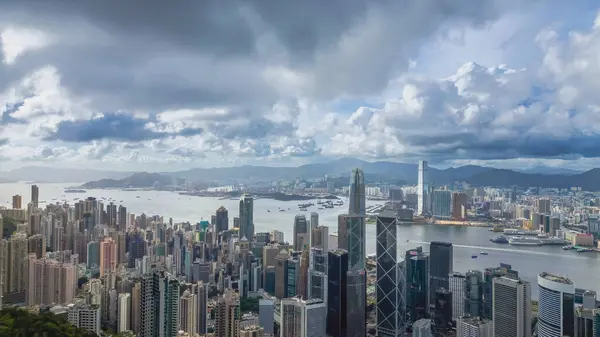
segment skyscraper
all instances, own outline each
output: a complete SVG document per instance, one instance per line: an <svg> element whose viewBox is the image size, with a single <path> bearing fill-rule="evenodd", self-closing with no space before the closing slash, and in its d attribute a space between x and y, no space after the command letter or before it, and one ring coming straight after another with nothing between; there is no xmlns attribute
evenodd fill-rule
<svg viewBox="0 0 600 337"><path fill-rule="evenodd" d="M377 335L381 337L394 337L404 335L405 324L406 326L404 291L405 279L402 266L398 261L397 252L397 222L396 215L390 211L386 210L378 215L376 221L376 254L377 272L376 295Z"/></svg>
<svg viewBox="0 0 600 337"><path fill-rule="evenodd" d="M347 250L349 255L350 269L354 270L365 269L366 247L366 238L365 217L358 215L342 215L344 214L338 216L338 248Z"/></svg>
<svg viewBox="0 0 600 337"><path fill-rule="evenodd" d="M366 214L366 199L364 178L364 174L361 169L355 168L357 169L353 169L352 174L350 181L349 194L349 214L353 214L360 215L364 217Z"/></svg>
<svg viewBox="0 0 600 337"><path fill-rule="evenodd" d="M179 320L179 281L169 274L164 272L154 271L154 272L143 275L141 279L140 328L139 337L176 336L178 330Z"/></svg>
<svg viewBox="0 0 600 337"><path fill-rule="evenodd" d="M240 226L239 237L241 238L245 236L250 242L252 241L254 234L253 209L253 198L249 194L245 194L240 198L239 207L239 220Z"/></svg>
<svg viewBox="0 0 600 337"><path fill-rule="evenodd" d="M306 216L302 214L295 215L293 230L293 242L295 251L299 251L303 250L303 245L310 242L304 242L306 237L309 235L308 225L307 221ZM300 235L304 235L301 238Z"/></svg>
<svg viewBox="0 0 600 337"><path fill-rule="evenodd" d="M280 336L291 337L321 337L326 336L327 318L327 308L321 299L315 299L303 300L297 297L282 299L281 304L281 332Z"/></svg>
<svg viewBox="0 0 600 337"><path fill-rule="evenodd" d="M421 247L407 251L405 260L406 266L406 286L407 310L410 314L410 321L415 322L423 318L427 318L430 311L429 288L429 263L430 259L428 255L423 252Z"/></svg>
<svg viewBox="0 0 600 337"><path fill-rule="evenodd" d="M433 208L431 213L435 218L442 219L450 219L452 214L451 212L452 204L452 192L448 190L435 190L432 194L432 201Z"/></svg>
<svg viewBox="0 0 600 337"><path fill-rule="evenodd" d="M310 229L312 230L318 227L319 225L319 214L316 212L311 212L310 217Z"/></svg>
<svg viewBox="0 0 600 337"><path fill-rule="evenodd" d="M428 204L428 191L429 187L428 180L428 165L427 161L419 161L418 174L418 185L417 190L418 198L417 213L420 215L425 215L429 213Z"/></svg>
<svg viewBox="0 0 600 337"><path fill-rule="evenodd" d="M311 248L321 248L325 251L329 251L328 246L329 228L326 226L319 226L317 227L312 229L310 244L311 244Z"/></svg>
<svg viewBox="0 0 600 337"><path fill-rule="evenodd" d="M220 233L222 231L228 230L228 224L229 222L228 217L228 213L227 209L223 206L221 206L217 209L216 213L215 222L215 229L216 233ZM252 238L248 238L249 240Z"/></svg>
<svg viewBox="0 0 600 337"><path fill-rule="evenodd" d="M454 192L452 195L452 220L461 221L466 219L467 215L467 204L468 198L466 193L462 192Z"/></svg>
<svg viewBox="0 0 600 337"><path fill-rule="evenodd" d="M118 220L117 209L117 205L116 205L111 202L107 205L106 210L106 216L105 223L111 228L115 228L117 224Z"/></svg>
<svg viewBox="0 0 600 337"><path fill-rule="evenodd" d="M504 277L500 277L493 280L493 313L494 337L510 337L514 336L527 337L531 336L531 291L530 284L521 280Z"/></svg>
<svg viewBox="0 0 600 337"><path fill-rule="evenodd" d="M314 247L316 248L311 248L309 256L308 285L308 298L318 298L322 300L327 304L327 296L328 292L327 289L328 283L327 279L328 269L327 265L328 261L328 254L326 250Z"/></svg>
<svg viewBox="0 0 600 337"><path fill-rule="evenodd" d="M452 318L455 322L461 317L465 316L465 309L466 287L466 278L464 274L458 272L454 272L450 274L449 281L450 287L449 289L452 293Z"/></svg>
<svg viewBox="0 0 600 337"><path fill-rule="evenodd" d="M575 329L574 328L575 315L574 306L574 298L575 288L573 282L568 278L543 272L538 275L538 294L539 298L538 305L538 319L537 328L539 336L574 336Z"/></svg>
<svg viewBox="0 0 600 337"><path fill-rule="evenodd" d="M32 205L36 208L38 208L39 204L39 189L37 185L32 185L31 188L31 201Z"/></svg>
<svg viewBox="0 0 600 337"><path fill-rule="evenodd" d="M348 258L348 252L342 249L337 250L328 252L328 280L327 319L327 334L333 337L344 337L348 335L347 326L346 324L348 320L347 315L347 299L348 301L347 286Z"/></svg>
<svg viewBox="0 0 600 337"><path fill-rule="evenodd" d="M100 277L102 277L105 273L109 272L113 272L116 270L117 260L117 246L115 241L111 237L106 237L100 244Z"/></svg>
<svg viewBox="0 0 600 337"><path fill-rule="evenodd" d="M180 298L180 324L181 330L189 334L190 335L194 335L197 331L198 314L197 301L196 295L187 290L186 289Z"/></svg>
<svg viewBox="0 0 600 337"><path fill-rule="evenodd" d="M240 299L238 294L233 289L227 289L227 291L220 297L218 299L215 310L216 310L215 336L232 337L236 337L239 332L239 324L241 319L240 310Z"/></svg>
<svg viewBox="0 0 600 337"><path fill-rule="evenodd" d="M465 285L465 314L474 317L484 317L483 302L483 289L484 285L482 273L477 270L470 270L465 273L466 284ZM490 304L492 302L490 299ZM491 300L491 294L490 297Z"/></svg>
<svg viewBox="0 0 600 337"><path fill-rule="evenodd" d="M450 289L449 280L449 276L453 271L453 248L452 243L446 242L435 241L430 243L430 304L433 305L436 291L441 288Z"/></svg>
<svg viewBox="0 0 600 337"><path fill-rule="evenodd" d="M118 210L118 215L117 213L118 218L117 223L117 227L119 231L126 231L127 227L127 210L125 206L119 205Z"/></svg>
<svg viewBox="0 0 600 337"><path fill-rule="evenodd" d="M192 286L192 293L196 294L197 304L197 321L196 326L197 330L196 333L202 335L207 333L207 326L208 294L208 285L201 280Z"/></svg>

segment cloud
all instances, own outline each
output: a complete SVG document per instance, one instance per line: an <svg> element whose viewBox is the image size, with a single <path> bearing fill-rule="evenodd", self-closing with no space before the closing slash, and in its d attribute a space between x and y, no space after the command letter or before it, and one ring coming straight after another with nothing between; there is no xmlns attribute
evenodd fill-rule
<svg viewBox="0 0 600 337"><path fill-rule="evenodd" d="M40 30L34 29L9 27L0 32L0 44L2 48L3 58L3 62L8 65L11 65L16 62L17 58L27 52L34 51L46 47L52 43L52 37Z"/></svg>
<svg viewBox="0 0 600 337"><path fill-rule="evenodd" d="M203 130L187 128L175 132L158 132L147 129L147 120L135 118L129 115L114 113L106 113L89 120L63 121L58 124L56 130L43 139L48 141L87 142L97 140L108 139L126 141L140 141L167 137L180 136L190 136L200 134Z"/></svg>
<svg viewBox="0 0 600 337"><path fill-rule="evenodd" d="M323 157L350 156L410 161L425 158L438 163L524 159L559 161L577 158L591 159L600 156L594 146L600 124L597 80L600 70L596 57L600 48L599 28L558 29L551 24L558 16L548 12L537 14L544 2L507 0L391 2L387 1L341 0L267 4L260 1L154 3L152 7L142 0L65 3L55 0L40 2L0 2L0 39L4 64L0 64L0 138L9 140L0 146L4 155L12 158L11 162L54 161L62 165L121 166L130 170L152 162L157 167L174 163L192 166L277 162L302 163ZM566 21L575 21L591 7L577 3ZM550 0L558 9L569 6Z"/></svg>

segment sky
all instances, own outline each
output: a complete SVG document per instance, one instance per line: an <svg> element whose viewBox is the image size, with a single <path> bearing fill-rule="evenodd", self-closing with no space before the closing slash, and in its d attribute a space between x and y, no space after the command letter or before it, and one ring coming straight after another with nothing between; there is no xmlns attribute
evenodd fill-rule
<svg viewBox="0 0 600 337"><path fill-rule="evenodd" d="M587 169L600 166L600 4L596 1L522 0L336 0L270 1L248 0L164 1L154 0L0 1L0 171L32 166L158 171L240 165L292 166L344 157L403 162L429 161L432 166L445 167L473 164L520 169L539 166Z"/></svg>

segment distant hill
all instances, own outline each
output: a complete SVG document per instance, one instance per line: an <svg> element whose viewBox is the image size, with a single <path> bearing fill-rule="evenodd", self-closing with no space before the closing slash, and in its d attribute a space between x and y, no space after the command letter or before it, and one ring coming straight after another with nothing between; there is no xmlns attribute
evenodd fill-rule
<svg viewBox="0 0 600 337"><path fill-rule="evenodd" d="M343 158L329 162L308 164L296 167L241 166L237 167L201 168L173 172L147 173L70 169L72 170L51 168L29 167L2 173L2 179L25 181L69 182L88 181L82 188L150 188L156 183L162 186L172 185L187 180L213 184L223 184L266 182L281 179L289 180L322 178L328 176L340 183L346 183L353 168L364 169L366 182L391 181L398 184L417 184L418 165L385 161L369 162L352 158ZM528 187L552 187L567 188L577 186L589 191L600 191L600 170L596 169L585 172L556 168L535 167L524 171L501 169L471 165L441 169L430 166L428 172L430 185L437 186L451 184L455 182L465 182L475 186L488 186L507 187L511 186Z"/></svg>
<svg viewBox="0 0 600 337"><path fill-rule="evenodd" d="M123 179L104 179L88 182L79 187L89 189L114 188L155 188L174 185L178 185L181 181L179 179L156 173L149 173L144 172L140 173L136 173Z"/></svg>

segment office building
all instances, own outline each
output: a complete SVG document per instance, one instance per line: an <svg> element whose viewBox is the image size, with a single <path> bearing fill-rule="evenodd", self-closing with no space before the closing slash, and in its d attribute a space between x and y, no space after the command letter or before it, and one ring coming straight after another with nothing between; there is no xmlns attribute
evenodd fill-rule
<svg viewBox="0 0 600 337"><path fill-rule="evenodd" d="M456 330L457 334L455 335L458 337L493 337L493 323L491 320L483 319L479 317L474 317L466 316L458 319Z"/></svg>
<svg viewBox="0 0 600 337"><path fill-rule="evenodd" d="M427 215L429 212L428 206L429 204L428 192L429 194L428 173L428 165L427 161L419 161L418 174L418 180L417 193L418 197L417 210L418 215Z"/></svg>
<svg viewBox="0 0 600 337"><path fill-rule="evenodd" d="M365 217L358 215L348 215L342 214L338 216L338 249L343 249L348 251L350 268L354 270L361 270L365 268L366 248L366 238Z"/></svg>
<svg viewBox="0 0 600 337"><path fill-rule="evenodd" d="M308 283L308 298L314 299L317 298L322 300L327 305L328 267L328 254L326 250L318 248L311 248L309 256Z"/></svg>
<svg viewBox="0 0 600 337"><path fill-rule="evenodd" d="M327 333L332 337L344 337L348 334L346 322L347 322L347 304L348 296L347 291L348 289L347 284L348 260L349 257L347 251L340 249L328 252L328 273L327 326Z"/></svg>
<svg viewBox="0 0 600 337"><path fill-rule="evenodd" d="M465 303L464 314L473 317L483 317L483 285L484 287L483 277L481 272L477 270L470 270L465 273L466 284L465 285ZM489 304L493 303L491 302L492 295L488 298L490 299Z"/></svg>
<svg viewBox="0 0 600 337"><path fill-rule="evenodd" d="M178 333L179 317L179 281L169 274L164 272L156 271L142 275L141 282L140 323L140 328L139 337L174 336Z"/></svg>
<svg viewBox="0 0 600 337"><path fill-rule="evenodd" d="M493 315L494 337L510 337L514 336L531 337L531 322L532 318L531 307L531 293L530 284L521 280L504 277L499 277L493 279Z"/></svg>
<svg viewBox="0 0 600 337"><path fill-rule="evenodd" d="M482 312L480 314L483 318L491 320L492 318L492 301L493 283L493 279L497 277L505 277L505 276L510 278L519 279L518 272L512 269L512 265L501 263L499 267L485 268L483 275L482 286L483 291L482 292L483 303ZM478 275L480 274L477 270Z"/></svg>
<svg viewBox="0 0 600 337"><path fill-rule="evenodd" d="M119 205L117 215L117 230L125 232L126 231L128 226L127 219L127 210L125 206Z"/></svg>
<svg viewBox="0 0 600 337"><path fill-rule="evenodd" d="M452 195L452 220L459 221L463 221L467 219L468 197L466 193L462 192L454 192Z"/></svg>
<svg viewBox="0 0 600 337"><path fill-rule="evenodd" d="M430 311L429 274L429 255L423 252L421 246L406 252L406 256L405 260L406 266L406 282L407 304L407 310L410 317L410 321L414 322L420 319L428 317Z"/></svg>
<svg viewBox="0 0 600 337"><path fill-rule="evenodd" d="M366 199L364 178L364 174L361 169L355 168L357 169L353 169L352 174L350 181L349 194L349 208L348 213L352 215L366 216Z"/></svg>
<svg viewBox="0 0 600 337"><path fill-rule="evenodd" d="M412 336L415 337L433 337L432 332L431 325L432 327L431 320L429 319L420 319L413 324L412 329Z"/></svg>
<svg viewBox="0 0 600 337"><path fill-rule="evenodd" d="M240 227L239 234L239 238L243 238L244 236L250 241L252 241L254 236L253 208L253 198L249 194L245 194L240 198L239 207L239 221Z"/></svg>
<svg viewBox="0 0 600 337"><path fill-rule="evenodd" d="M573 282L569 279L565 277L543 272L538 275L538 317L537 330L539 336L574 336L575 331L574 326L575 317L574 302L574 296L575 290Z"/></svg>
<svg viewBox="0 0 600 337"><path fill-rule="evenodd" d="M215 229L216 233L219 233L223 231L229 230L228 224L229 224L228 216L228 212L226 208L222 206L221 206L217 209L216 213L215 222Z"/></svg>
<svg viewBox="0 0 600 337"><path fill-rule="evenodd" d="M293 235L293 239L294 251L300 251L304 249L303 244L310 244L308 241L300 238L300 235L308 235L309 233L307 220L305 215L299 214L294 217Z"/></svg>
<svg viewBox="0 0 600 337"><path fill-rule="evenodd" d="M434 190L432 193L432 205L433 207L432 212L432 216L438 219L448 220L451 219L452 213L452 192L448 190Z"/></svg>
<svg viewBox="0 0 600 337"><path fill-rule="evenodd" d="M450 289L449 276L453 271L453 248L452 243L446 242L435 241L430 243L430 259L429 263L430 271L430 304L434 306L435 292L441 288Z"/></svg>
<svg viewBox="0 0 600 337"><path fill-rule="evenodd" d="M311 247L316 248L321 248L325 251L329 250L328 242L329 232L329 228L326 226L319 226L317 227L312 229L311 238L310 243L311 241Z"/></svg>
<svg viewBox="0 0 600 337"><path fill-rule="evenodd" d="M316 212L311 212L310 217L310 231L314 230L315 228L319 227L319 214Z"/></svg>
<svg viewBox="0 0 600 337"><path fill-rule="evenodd" d="M267 299L259 299L259 325L264 328L264 333L267 335L272 335L274 332L274 308L275 308L273 300Z"/></svg>
<svg viewBox="0 0 600 337"><path fill-rule="evenodd" d="M377 335L381 337L394 337L404 335L406 323L404 292L405 278L403 272L402 264L398 260L397 241L401 239L397 235L397 224L396 215L390 211L385 210L376 217L376 256L377 270L376 295Z"/></svg>
<svg viewBox="0 0 600 337"><path fill-rule="evenodd" d="M20 195L13 195L12 198L12 208L15 209L21 209L22 207L22 196Z"/></svg>
<svg viewBox="0 0 600 337"><path fill-rule="evenodd" d="M323 301L316 299L303 300L297 297L292 298L286 298L281 301L281 320L280 337L321 337L326 336L327 318L327 309Z"/></svg>
<svg viewBox="0 0 600 337"><path fill-rule="evenodd" d="M450 290L452 294L452 318L456 323L457 319L466 315L465 311L466 289L466 278L464 274L458 272L454 272L449 275Z"/></svg>
<svg viewBox="0 0 600 337"><path fill-rule="evenodd" d="M74 326L87 331L95 334L100 335L101 331L101 314L99 305L75 304L68 304L68 310L67 317L70 324Z"/></svg>
<svg viewBox="0 0 600 337"><path fill-rule="evenodd" d="M432 318L433 318L435 331L443 334L448 331L452 328L452 294L450 291L443 288L439 288L434 294L434 302Z"/></svg>
<svg viewBox="0 0 600 337"><path fill-rule="evenodd" d="M215 334L216 336L231 337L238 337L239 333L241 316L240 311L240 299L238 294L233 289L227 289L223 295L219 297L214 310L216 311Z"/></svg>
<svg viewBox="0 0 600 337"><path fill-rule="evenodd" d="M546 215L550 215L551 213L551 203L550 199L546 198L541 198L536 200L535 204L535 208L536 208L538 213Z"/></svg>
<svg viewBox="0 0 600 337"><path fill-rule="evenodd" d="M365 270L349 270L346 275L346 320L346 337L367 337L366 324L366 319L367 315L366 310L367 301L366 294L367 274Z"/></svg>

